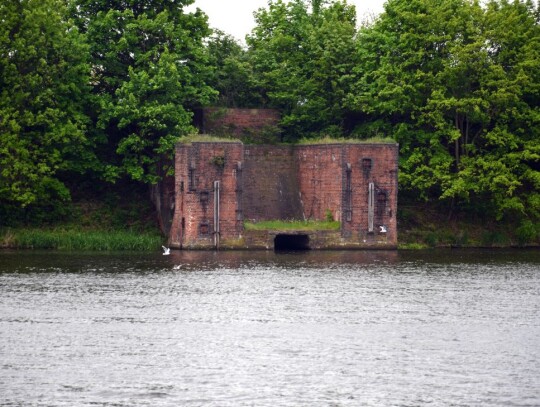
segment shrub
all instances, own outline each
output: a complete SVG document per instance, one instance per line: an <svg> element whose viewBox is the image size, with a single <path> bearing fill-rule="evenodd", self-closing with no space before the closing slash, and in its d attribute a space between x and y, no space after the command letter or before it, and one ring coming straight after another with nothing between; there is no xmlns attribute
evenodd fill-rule
<svg viewBox="0 0 540 407"><path fill-rule="evenodd" d="M437 234L433 232L429 232L425 237L424 240L427 245L431 247L435 247L438 244L439 240Z"/></svg>
<svg viewBox="0 0 540 407"><path fill-rule="evenodd" d="M529 243L532 243L538 241L540 234L540 224L536 224L529 220L524 220L521 224L516 231L516 237L519 245L523 246Z"/></svg>
<svg viewBox="0 0 540 407"><path fill-rule="evenodd" d="M485 246L504 246L508 244L510 240L506 234L499 231L485 231L482 235L482 244Z"/></svg>

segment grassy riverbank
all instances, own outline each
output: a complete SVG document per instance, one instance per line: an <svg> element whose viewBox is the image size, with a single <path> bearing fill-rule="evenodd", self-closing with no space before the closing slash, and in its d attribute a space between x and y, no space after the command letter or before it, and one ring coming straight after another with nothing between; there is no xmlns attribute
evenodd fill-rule
<svg viewBox="0 0 540 407"><path fill-rule="evenodd" d="M540 243L540 223L529 221L514 222L510 220L498 221L483 218L480 214L458 213L451 216L433 205L421 204L413 204L409 202L400 206L398 210L398 231L399 249L422 249L440 247L475 247L494 248L517 247L538 247Z"/></svg>
<svg viewBox="0 0 540 407"><path fill-rule="evenodd" d="M55 228L8 228L0 229L0 248L29 249L47 249L81 251L152 251L159 250L165 239L158 231L102 230L85 230L60 227ZM514 234L508 225L500 226L493 225L489 228L480 230L474 224L457 222L451 222L444 225L433 224L422 227L418 226L398 231L399 235L399 248L410 250L443 247L526 247L539 245L538 237L534 239L535 230L521 231L525 236ZM297 224L280 224L278 228L282 230L294 229L299 230L314 230L313 225ZM246 224L246 230L274 229L276 225L271 226L260 224ZM326 230L335 230L335 225L324 225Z"/></svg>
<svg viewBox="0 0 540 407"><path fill-rule="evenodd" d="M140 251L151 251L158 250L164 238L158 233L142 232L135 232L127 230L80 230L59 228L47 229L34 229L24 228L22 229L5 229L0 232L0 246L6 248L31 249L46 249L88 251L117 251L121 250Z"/></svg>
<svg viewBox="0 0 540 407"><path fill-rule="evenodd" d="M111 186L93 183L79 187L73 203L69 202L60 208L60 213L48 213L44 209L41 215L28 218L13 219L11 223L0 226L0 248L29 249L47 249L81 251L152 251L161 250L161 245L166 239L161 234L157 224L156 214L148 198L147 188L133 186L132 184Z"/></svg>
<svg viewBox="0 0 540 407"><path fill-rule="evenodd" d="M54 221L42 222L34 221L0 226L0 248L29 249L42 249L96 251L117 251L121 250L142 251L157 251L167 238L161 234L157 225L156 215L147 197L146 190L138 191L131 187L111 192L107 191L97 194L96 199L88 200L89 193L82 199L65 207L61 219L57 217ZM440 247L540 247L540 223L529 221L513 222L509 220L498 222L488 218L483 218L481 214L455 213L450 217L444 209L431 205L402 200L398 209L398 237L400 249L422 249ZM245 223L245 228L249 230L271 229L278 230L339 230L340 223L328 217L327 221L282 221Z"/></svg>

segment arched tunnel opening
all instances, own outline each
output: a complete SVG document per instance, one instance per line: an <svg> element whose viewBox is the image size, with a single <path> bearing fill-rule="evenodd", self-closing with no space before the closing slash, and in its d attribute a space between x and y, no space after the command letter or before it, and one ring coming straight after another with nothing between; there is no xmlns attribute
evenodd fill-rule
<svg viewBox="0 0 540 407"><path fill-rule="evenodd" d="M309 243L309 236L305 234L277 234L274 239L274 247L275 251L293 251L310 250Z"/></svg>

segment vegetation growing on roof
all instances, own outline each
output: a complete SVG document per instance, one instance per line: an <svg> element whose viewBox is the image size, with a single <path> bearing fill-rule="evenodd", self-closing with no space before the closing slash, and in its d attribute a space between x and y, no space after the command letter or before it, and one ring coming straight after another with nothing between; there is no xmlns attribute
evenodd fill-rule
<svg viewBox="0 0 540 407"><path fill-rule="evenodd" d="M336 138L325 136L326 137L312 139L304 138L298 141L296 144L303 145L343 144L394 144L397 142L395 140L389 137L373 137L365 139L349 138Z"/></svg>
<svg viewBox="0 0 540 407"><path fill-rule="evenodd" d="M195 142L200 142L233 143L240 143L240 140L234 138L218 136L211 135L205 134L191 134L179 138L177 143L187 144L191 144Z"/></svg>

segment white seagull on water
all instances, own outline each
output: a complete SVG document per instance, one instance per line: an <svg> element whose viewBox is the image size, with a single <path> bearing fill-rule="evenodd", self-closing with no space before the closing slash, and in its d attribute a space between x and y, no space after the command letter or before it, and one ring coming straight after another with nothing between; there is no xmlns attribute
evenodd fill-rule
<svg viewBox="0 0 540 407"><path fill-rule="evenodd" d="M170 255L170 248L168 248L164 246L162 246L164 252L163 255Z"/></svg>

